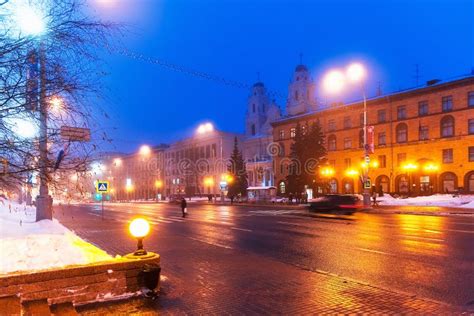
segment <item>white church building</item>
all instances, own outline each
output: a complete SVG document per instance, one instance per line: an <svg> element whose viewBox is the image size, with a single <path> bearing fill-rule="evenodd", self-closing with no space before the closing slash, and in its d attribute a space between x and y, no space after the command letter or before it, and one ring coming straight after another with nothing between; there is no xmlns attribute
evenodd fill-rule
<svg viewBox="0 0 474 316"><path fill-rule="evenodd" d="M249 187L266 187L275 186L273 159L274 155L281 154L278 149L280 147L274 143L271 123L282 118L281 108L270 97L263 82L258 82L253 85L248 99L245 126L245 136L242 148L246 162L246 167L248 175L248 181ZM286 116L292 116L316 110L317 103L316 103L314 83L306 66L304 65L298 65L295 69L292 79L290 83L286 105Z"/></svg>

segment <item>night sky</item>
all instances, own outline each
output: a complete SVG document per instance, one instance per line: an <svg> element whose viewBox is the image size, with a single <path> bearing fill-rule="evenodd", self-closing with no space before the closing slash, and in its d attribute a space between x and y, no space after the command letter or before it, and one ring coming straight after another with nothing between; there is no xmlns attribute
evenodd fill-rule
<svg viewBox="0 0 474 316"><path fill-rule="evenodd" d="M419 83L435 78L446 79L469 73L474 66L474 0L348 1L332 0L324 1L270 0L194 0L88 0L98 2L97 11L107 20L126 22L127 27L122 42L123 47L133 52L250 85L257 81L257 72L267 88L280 94L275 101L284 109L288 83L303 53L302 62L307 65L317 84L328 69L344 66L351 61L362 61L368 66L369 78L367 85L368 94L373 96L379 84L385 93L415 86L415 65L419 64ZM99 100L111 118L102 122L103 126L114 140L112 150L133 151L142 143L155 144L176 140L189 135L200 122L210 120L220 129L243 133L248 90L203 79L129 57L113 54L104 56L105 68L109 74L105 81L104 100ZM350 88L336 98L347 101L357 99L356 90ZM328 97L318 89L319 98L327 101Z"/></svg>

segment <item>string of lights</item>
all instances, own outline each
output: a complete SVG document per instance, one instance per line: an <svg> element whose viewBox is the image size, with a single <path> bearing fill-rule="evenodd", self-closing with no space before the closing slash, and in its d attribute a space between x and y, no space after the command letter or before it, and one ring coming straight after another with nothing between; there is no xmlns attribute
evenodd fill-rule
<svg viewBox="0 0 474 316"><path fill-rule="evenodd" d="M215 82L216 83L236 88L249 90L254 84L250 84L226 78L209 73L201 71L196 70L188 67L166 61L162 59L154 57L150 57L140 53L133 52L127 49L123 48L112 47L108 45L110 51L126 57L162 67L166 68L172 71L178 72L183 74ZM267 90L268 95L274 98L278 97L285 98L287 97L283 94L276 91Z"/></svg>

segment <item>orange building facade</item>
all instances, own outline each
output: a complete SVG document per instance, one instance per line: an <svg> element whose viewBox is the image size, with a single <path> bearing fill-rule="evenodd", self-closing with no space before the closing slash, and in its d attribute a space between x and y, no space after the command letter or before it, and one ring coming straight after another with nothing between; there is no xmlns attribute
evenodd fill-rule
<svg viewBox="0 0 474 316"><path fill-rule="evenodd" d="M368 126L374 126L374 153L370 154L368 173L373 186L379 191L408 195L427 195L435 193L458 192L474 194L474 74L446 82L436 81L428 82L426 86L369 99L367 103L367 113ZM285 117L273 123L273 141L280 146L280 153L274 157L275 182L281 195L288 194L286 179L288 171L290 148L296 124L306 125L318 120L326 138L327 159L329 172L319 173L326 183L318 192L328 191L332 193L362 193L361 175L368 166L364 164L363 101L350 104L333 106L308 113Z"/></svg>

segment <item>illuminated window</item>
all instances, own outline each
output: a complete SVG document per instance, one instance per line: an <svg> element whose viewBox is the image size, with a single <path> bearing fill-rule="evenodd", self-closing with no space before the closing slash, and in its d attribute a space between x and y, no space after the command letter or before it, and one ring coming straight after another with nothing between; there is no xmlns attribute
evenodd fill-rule
<svg viewBox="0 0 474 316"><path fill-rule="evenodd" d="M285 134L284 130L280 130L279 133L279 140L283 140L285 136Z"/></svg>
<svg viewBox="0 0 474 316"><path fill-rule="evenodd" d="M474 147L472 146L470 147L468 147L468 158L469 162L474 162Z"/></svg>
<svg viewBox="0 0 474 316"><path fill-rule="evenodd" d="M296 135L296 128L291 128L290 131L290 138L294 139Z"/></svg>
<svg viewBox="0 0 474 316"><path fill-rule="evenodd" d="M384 155L380 155L379 157L378 155L379 168L386 168L386 156Z"/></svg>
<svg viewBox="0 0 474 316"><path fill-rule="evenodd" d="M362 128L359 132L359 147L362 148L364 147L364 131Z"/></svg>

